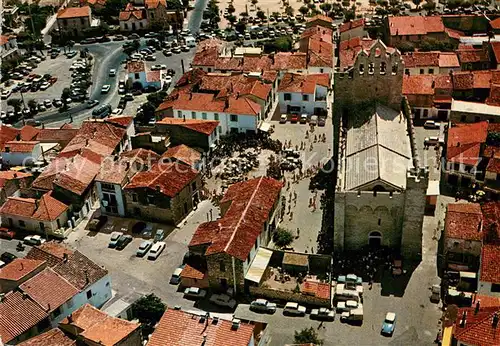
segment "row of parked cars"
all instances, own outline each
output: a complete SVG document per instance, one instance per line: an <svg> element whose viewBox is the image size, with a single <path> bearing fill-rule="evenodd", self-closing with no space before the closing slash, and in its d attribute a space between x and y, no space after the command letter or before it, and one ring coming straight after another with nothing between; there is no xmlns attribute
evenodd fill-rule
<svg viewBox="0 0 500 346"><path fill-rule="evenodd" d="M304 124L308 123L311 125L325 126L327 117L325 116L312 115L310 116L307 114L301 114L299 117L299 114L291 113L293 114L281 114L280 119L280 123L284 124L288 121L291 123L299 123Z"/></svg>

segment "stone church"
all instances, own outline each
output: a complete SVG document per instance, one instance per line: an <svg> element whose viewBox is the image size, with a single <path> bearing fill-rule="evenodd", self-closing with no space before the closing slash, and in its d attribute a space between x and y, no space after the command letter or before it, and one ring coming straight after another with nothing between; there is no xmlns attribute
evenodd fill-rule
<svg viewBox="0 0 500 346"><path fill-rule="evenodd" d="M399 51L385 46L382 41L376 40L369 50L362 50L358 53L353 67L345 71L335 73L334 131L336 184L334 210L334 247L335 251L356 250L366 245L375 246L386 246L400 251L406 257L417 257L421 254L422 238L422 227L428 180L428 173L418 166L414 151L415 146L411 134L412 125L410 116L401 111L402 97L402 84L404 65Z"/></svg>

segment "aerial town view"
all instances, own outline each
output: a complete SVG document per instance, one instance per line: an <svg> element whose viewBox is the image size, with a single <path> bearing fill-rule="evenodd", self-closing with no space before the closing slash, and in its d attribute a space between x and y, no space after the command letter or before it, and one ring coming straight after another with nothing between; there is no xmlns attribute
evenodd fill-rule
<svg viewBox="0 0 500 346"><path fill-rule="evenodd" d="M500 346L500 1L460 0L97 0L4 0L1 7L0 56L0 346L309 346L316 345L383 346Z"/></svg>

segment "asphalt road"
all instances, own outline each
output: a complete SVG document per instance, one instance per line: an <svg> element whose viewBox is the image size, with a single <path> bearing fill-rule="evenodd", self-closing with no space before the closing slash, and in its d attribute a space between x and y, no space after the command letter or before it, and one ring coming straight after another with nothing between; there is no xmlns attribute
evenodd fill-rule
<svg viewBox="0 0 500 346"><path fill-rule="evenodd" d="M203 10L204 12L206 5L207 7L208 0L197 0L195 6L190 15L189 21L188 24L188 28L192 34L197 33L200 29L201 22L203 18Z"/></svg>

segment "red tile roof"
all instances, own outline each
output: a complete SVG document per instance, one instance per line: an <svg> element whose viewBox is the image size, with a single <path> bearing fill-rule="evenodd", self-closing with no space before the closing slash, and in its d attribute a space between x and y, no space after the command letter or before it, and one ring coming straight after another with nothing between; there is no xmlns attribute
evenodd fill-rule
<svg viewBox="0 0 500 346"><path fill-rule="evenodd" d="M24 297L22 293L18 291L11 291L5 295L2 302L0 302L0 337L4 343L8 343L12 340L26 332L48 317L47 313L36 303L28 297Z"/></svg>
<svg viewBox="0 0 500 346"><path fill-rule="evenodd" d="M29 339L29 340L19 343L18 346L76 346L76 342L68 337L58 328L54 328L46 332Z"/></svg>
<svg viewBox="0 0 500 346"><path fill-rule="evenodd" d="M215 69L223 71L243 71L243 58L225 57L220 57L216 60L215 65Z"/></svg>
<svg viewBox="0 0 500 346"><path fill-rule="evenodd" d="M155 71L148 71L146 75L146 81L149 82L157 82L161 81L161 71L157 70Z"/></svg>
<svg viewBox="0 0 500 346"><path fill-rule="evenodd" d="M104 119L105 121L106 122L115 125L119 127L126 128L133 123L133 117L131 116L115 116L117 117L112 117Z"/></svg>
<svg viewBox="0 0 500 346"><path fill-rule="evenodd" d="M9 36L4 35L0 35L0 45L4 45L9 42Z"/></svg>
<svg viewBox="0 0 500 346"><path fill-rule="evenodd" d="M261 81L255 78L248 77L247 75L241 74L219 73L211 73L202 77L199 88L204 91L211 92L221 92L223 91L235 95L249 95L254 96L263 100L267 100L272 90L272 85Z"/></svg>
<svg viewBox="0 0 500 346"><path fill-rule="evenodd" d="M343 33L349 30L354 29L358 27L364 26L364 18L360 18L362 19L353 20L349 20L351 21L344 23L339 26L339 32L342 33Z"/></svg>
<svg viewBox="0 0 500 346"><path fill-rule="evenodd" d="M103 278L108 275L108 271L94 262L77 250L73 254L69 255L67 261L64 260L57 265L53 267L54 271L63 277L79 290L83 290L92 285Z"/></svg>
<svg viewBox="0 0 500 346"><path fill-rule="evenodd" d="M4 215L12 215L31 218L36 209L36 200L31 198L12 197L8 197L7 201L3 205L0 209L0 214Z"/></svg>
<svg viewBox="0 0 500 346"><path fill-rule="evenodd" d="M492 29L500 29L500 17L490 21L489 23Z"/></svg>
<svg viewBox="0 0 500 346"><path fill-rule="evenodd" d="M486 141L488 122L484 121L482 122L467 124L458 124L452 127L448 130L447 153L447 160L451 162L460 163L470 165L477 165L479 158L481 144Z"/></svg>
<svg viewBox="0 0 500 346"><path fill-rule="evenodd" d="M500 240L500 224L499 226L500 218L500 202L496 201L489 201L481 204L481 208L483 213L483 217L484 221L483 228L485 231L486 237L485 242L494 242Z"/></svg>
<svg viewBox="0 0 500 346"><path fill-rule="evenodd" d="M298 52L293 53L287 52L280 52L271 56L272 65L270 69L279 71L286 70L299 70L306 69L307 65L307 54Z"/></svg>
<svg viewBox="0 0 500 346"><path fill-rule="evenodd" d="M479 311L475 314L475 307L459 308L453 331L453 339L459 343L457 344L498 346L500 345L500 339L498 335L498 328L493 328L493 316L500 313L500 306L490 307L483 307L481 303ZM461 324L464 315L466 311L466 319L465 325Z"/></svg>
<svg viewBox="0 0 500 346"><path fill-rule="evenodd" d="M198 119L191 119L169 118L165 118L157 122L158 124L176 125L181 126L197 132L209 135L214 132L219 124L219 121L206 120Z"/></svg>
<svg viewBox="0 0 500 346"><path fill-rule="evenodd" d="M490 42L491 48L493 52L495 60L497 64L500 63L500 42L498 41L492 41L494 42ZM498 19L500 23L500 18L498 18Z"/></svg>
<svg viewBox="0 0 500 346"><path fill-rule="evenodd" d="M38 134L41 130L32 126L27 125L22 127L20 131L20 140L25 141L30 141L35 140Z"/></svg>
<svg viewBox="0 0 500 346"><path fill-rule="evenodd" d="M212 323L213 319L209 317L206 323L200 323L200 316L189 313L184 311L168 309L163 315L155 330L149 339L148 346L170 346L193 345L216 346L222 345L241 346L247 346L254 335L254 325L241 322L240 326L236 330L232 328L232 322L220 319L217 324ZM204 334L207 340L204 343Z"/></svg>
<svg viewBox="0 0 500 346"><path fill-rule="evenodd" d="M193 181L199 174L197 171L183 164L177 163L167 163L163 164L157 164L148 171L142 172L138 172L125 187L126 190L130 189L143 188L161 192L163 194L170 197L174 197Z"/></svg>
<svg viewBox="0 0 500 346"><path fill-rule="evenodd" d="M10 141L5 143L4 147L6 152L8 150L12 153L32 153L34 149L40 143L37 141Z"/></svg>
<svg viewBox="0 0 500 346"><path fill-rule="evenodd" d="M69 256L73 254L74 251L62 245L62 244L51 241L37 246L32 247L28 253L25 258L30 259L41 260L46 261L48 266L53 267L58 264L62 262L65 254Z"/></svg>
<svg viewBox="0 0 500 346"><path fill-rule="evenodd" d="M20 172L16 171L0 171L0 188L4 186L7 181L25 179L34 177L33 176L33 175L29 173Z"/></svg>
<svg viewBox="0 0 500 346"><path fill-rule="evenodd" d="M243 71L246 72L259 72L264 71L264 72L270 69L272 64L271 61L268 56L257 57L249 56L244 56L243 59Z"/></svg>
<svg viewBox="0 0 500 346"><path fill-rule="evenodd" d="M447 238L461 239L475 241L482 241L483 236L482 225L482 213L480 205L476 203L460 203L458 204L448 204L445 222L445 234Z"/></svg>
<svg viewBox="0 0 500 346"><path fill-rule="evenodd" d="M83 17L89 17L91 14L91 9L88 5L83 7L68 7L58 12L57 17L59 19L67 19Z"/></svg>
<svg viewBox="0 0 500 346"><path fill-rule="evenodd" d="M498 158L490 158L486 169L487 172L493 172L499 174L500 174L500 159Z"/></svg>
<svg viewBox="0 0 500 346"><path fill-rule="evenodd" d="M312 17L307 20L308 23L313 22L317 20L329 22L329 23L333 23L333 19L329 17L324 15L319 14Z"/></svg>
<svg viewBox="0 0 500 346"><path fill-rule="evenodd" d="M340 67L343 71L349 67L353 66L358 53L362 50L368 51L375 41L371 39L367 38L356 37L349 40L340 41L339 52Z"/></svg>
<svg viewBox="0 0 500 346"><path fill-rule="evenodd" d="M5 143L14 140L20 132L19 130L9 126L1 125L0 126L0 150L3 150L4 146Z"/></svg>
<svg viewBox="0 0 500 346"><path fill-rule="evenodd" d="M61 276L57 274L52 268L47 268L36 275L19 286L20 289L28 295L48 312L51 313L74 296L79 293L79 290L72 285Z"/></svg>
<svg viewBox="0 0 500 346"><path fill-rule="evenodd" d="M460 63L468 63L485 62L489 62L489 57L487 53L481 48L477 49L475 49L471 50L470 49L464 50L457 50L458 60L459 58Z"/></svg>
<svg viewBox="0 0 500 346"><path fill-rule="evenodd" d="M52 183L57 186L78 195L82 195L86 192L93 182L100 169L100 164L88 159L80 154L71 158L71 160L67 163L66 170L58 173ZM93 152L89 150L88 154L92 154ZM37 179L38 180L43 174ZM34 185L36 183L35 179Z"/></svg>
<svg viewBox="0 0 500 346"><path fill-rule="evenodd" d="M279 196L282 186L280 182L271 178L265 177L261 177L231 185L221 201L221 205L229 204L229 208L223 216L215 222L200 225L191 239L189 246L194 246L202 244L210 244L206 251L205 255L209 255L224 252L243 261L245 261L255 242L262 232L264 223L269 219L272 210Z"/></svg>
<svg viewBox="0 0 500 346"><path fill-rule="evenodd" d="M286 73L283 77L278 89L278 92L290 92L306 94L315 94L316 88L318 86L322 86L328 88L330 84L330 78L328 74L310 74L306 75L291 73Z"/></svg>
<svg viewBox="0 0 500 346"><path fill-rule="evenodd" d="M180 276L183 278L195 279L200 280L204 279L206 274L199 270L187 264L186 265L183 269Z"/></svg>
<svg viewBox="0 0 500 346"><path fill-rule="evenodd" d="M410 68L428 66L439 67L439 62L440 52L411 52L403 55L402 57L405 64L405 68Z"/></svg>
<svg viewBox="0 0 500 346"><path fill-rule="evenodd" d="M200 66L207 67L215 67L215 65L218 59L219 53L219 48L215 47L208 48L202 49L199 47L193 59L192 64L193 67Z"/></svg>
<svg viewBox="0 0 500 346"><path fill-rule="evenodd" d="M403 84L402 91L403 95L434 95L434 82L433 84L434 79L433 75L405 75L403 78Z"/></svg>
<svg viewBox="0 0 500 346"><path fill-rule="evenodd" d="M37 269L45 265L45 261L39 260L35 260L23 258L18 258L13 261L0 269L0 280L5 280L18 281L27 275L31 273Z"/></svg>
<svg viewBox="0 0 500 346"><path fill-rule="evenodd" d="M146 70L144 61L128 61L127 64L126 68L128 73L134 73L145 72L145 70Z"/></svg>
<svg viewBox="0 0 500 346"><path fill-rule="evenodd" d="M140 324L117 318L111 316L88 304L86 304L71 314L72 318L71 323L66 317L61 323L61 329L67 330L66 326L71 326L73 330L78 330L80 338L90 340L93 344L97 344L105 346L113 346L118 344L139 328Z"/></svg>
<svg viewBox="0 0 500 346"><path fill-rule="evenodd" d="M135 19L140 20L145 19L146 15L144 10L140 8L135 8L132 3L128 3L124 11L120 11L119 16L119 20L122 21L128 21L131 17L135 17Z"/></svg>
<svg viewBox="0 0 500 346"><path fill-rule="evenodd" d="M334 48L333 44L329 42L325 42L321 40L311 38L308 42L308 51L307 51L309 59L307 64L308 66L325 67L329 67L329 68L333 67L333 48Z"/></svg>
<svg viewBox="0 0 500 346"><path fill-rule="evenodd" d="M159 7L161 5L166 8L167 6L166 1L164 0L146 0L145 2L145 6L149 9L155 9Z"/></svg>
<svg viewBox="0 0 500 346"><path fill-rule="evenodd" d="M391 16L388 18L389 24L390 36L422 35L425 35L429 33L437 33L446 31L442 19L440 16Z"/></svg>
<svg viewBox="0 0 500 346"><path fill-rule="evenodd" d="M323 299L330 300L331 290L331 286L327 283L323 283L312 281L306 281L302 284L301 291L302 293L309 294L321 299Z"/></svg>
<svg viewBox="0 0 500 346"><path fill-rule="evenodd" d="M36 140L42 142L68 142L72 140L76 135L78 133L78 129L51 129L47 128L45 129L40 129L36 137Z"/></svg>
<svg viewBox="0 0 500 346"><path fill-rule="evenodd" d="M488 244L483 244L481 257L480 280L487 282L500 284L500 272L498 268L500 261L500 245Z"/></svg>
<svg viewBox="0 0 500 346"><path fill-rule="evenodd" d="M315 25L306 29L301 35L300 37L301 41L305 39L314 38L312 39L322 40L326 42L330 42L331 43L333 39L333 30L319 25Z"/></svg>
<svg viewBox="0 0 500 346"><path fill-rule="evenodd" d="M440 52L439 57L439 67L448 68L456 68L460 67L460 64L456 53L452 52Z"/></svg>
<svg viewBox="0 0 500 346"><path fill-rule="evenodd" d="M162 158L167 160L163 162L168 162L169 160L173 162L178 161L192 167L196 169L196 165L201 159L201 153L196 150L191 148L188 146L182 144L177 146L169 148L162 156Z"/></svg>

